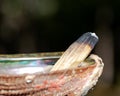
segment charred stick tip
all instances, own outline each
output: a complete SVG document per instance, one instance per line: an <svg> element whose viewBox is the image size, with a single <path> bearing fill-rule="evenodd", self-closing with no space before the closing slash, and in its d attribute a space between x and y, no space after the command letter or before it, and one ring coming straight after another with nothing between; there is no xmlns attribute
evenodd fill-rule
<svg viewBox="0 0 120 96"><path fill-rule="evenodd" d="M77 42L81 44L81 43L86 44L88 44L91 48L95 48L94 47L98 41L99 40L98 36L94 33L90 32L88 32L79 37L76 41Z"/></svg>

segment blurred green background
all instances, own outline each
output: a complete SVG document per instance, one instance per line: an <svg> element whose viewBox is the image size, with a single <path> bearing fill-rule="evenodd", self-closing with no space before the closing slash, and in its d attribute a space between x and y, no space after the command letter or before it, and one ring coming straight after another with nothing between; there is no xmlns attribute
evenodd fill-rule
<svg viewBox="0 0 120 96"><path fill-rule="evenodd" d="M120 32L120 11L119 13L120 7L120 0L0 0L0 54L4 54L27 53L47 52L60 51L65 51L72 42L73 42L80 36L84 33L89 31L91 32L95 32L99 37L99 42L93 51L93 53L97 54L102 58L105 65L104 72L97 85L89 92L88 96L120 96L120 60L119 62L120 54Z"/></svg>

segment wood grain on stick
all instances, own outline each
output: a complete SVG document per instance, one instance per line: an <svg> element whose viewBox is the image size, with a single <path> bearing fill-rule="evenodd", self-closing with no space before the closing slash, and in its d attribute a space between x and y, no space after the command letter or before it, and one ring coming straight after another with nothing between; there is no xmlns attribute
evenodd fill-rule
<svg viewBox="0 0 120 96"><path fill-rule="evenodd" d="M84 34L74 42L73 42L70 46L63 54L60 58L55 64L51 70L52 71L67 69L76 68L80 63L80 62L84 61L84 60L89 54L92 50L98 41L98 38L95 33L88 32Z"/></svg>

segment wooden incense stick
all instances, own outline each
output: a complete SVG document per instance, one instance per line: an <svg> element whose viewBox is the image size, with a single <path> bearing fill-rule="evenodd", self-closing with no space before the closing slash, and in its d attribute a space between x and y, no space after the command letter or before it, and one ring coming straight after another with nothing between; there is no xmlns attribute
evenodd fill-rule
<svg viewBox="0 0 120 96"><path fill-rule="evenodd" d="M70 45L70 46L63 54L60 58L55 64L51 70L52 71L61 70L71 68L76 68L80 63L80 62L84 61L84 60L89 54L94 47L98 41L98 38L95 33L88 32L84 34L74 42Z"/></svg>

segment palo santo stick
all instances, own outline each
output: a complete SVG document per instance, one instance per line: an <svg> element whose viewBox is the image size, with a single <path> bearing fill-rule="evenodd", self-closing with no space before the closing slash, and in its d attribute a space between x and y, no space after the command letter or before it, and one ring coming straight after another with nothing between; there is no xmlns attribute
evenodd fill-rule
<svg viewBox="0 0 120 96"><path fill-rule="evenodd" d="M97 42L98 42L98 38L95 33L88 32L84 34L79 38L72 44L70 46L63 54L53 67L51 70L52 71L61 70L71 68L76 68L80 63L81 62L86 58L94 47Z"/></svg>

